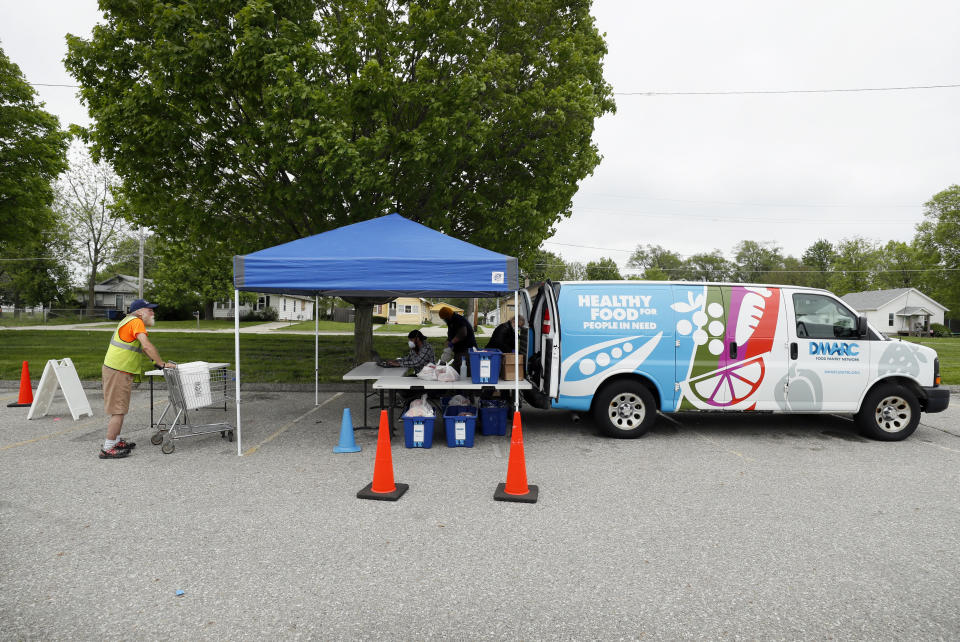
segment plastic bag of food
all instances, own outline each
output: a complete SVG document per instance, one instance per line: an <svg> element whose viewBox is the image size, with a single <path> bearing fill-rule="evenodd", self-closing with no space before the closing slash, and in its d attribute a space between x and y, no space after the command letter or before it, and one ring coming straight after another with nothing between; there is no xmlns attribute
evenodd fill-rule
<svg viewBox="0 0 960 642"><path fill-rule="evenodd" d="M436 372L437 380L443 382L453 382L459 380L459 375L451 363L442 364L442 363L437 366Z"/></svg>
<svg viewBox="0 0 960 642"><path fill-rule="evenodd" d="M437 365L433 363L428 363L415 375L422 380L433 381L437 381Z"/></svg>
<svg viewBox="0 0 960 642"><path fill-rule="evenodd" d="M408 408L407 412L404 413L404 417L435 417L435 411L426 394L423 394L421 398L412 400Z"/></svg>
<svg viewBox="0 0 960 642"><path fill-rule="evenodd" d="M447 405L452 406L471 406L472 404L468 398L463 395L458 394L451 397Z"/></svg>

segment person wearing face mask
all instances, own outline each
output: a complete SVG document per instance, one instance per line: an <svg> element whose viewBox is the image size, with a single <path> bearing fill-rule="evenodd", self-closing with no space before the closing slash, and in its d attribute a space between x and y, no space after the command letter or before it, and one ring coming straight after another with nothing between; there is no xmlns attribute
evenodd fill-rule
<svg viewBox="0 0 960 642"><path fill-rule="evenodd" d="M410 349L408 355L394 360L387 361L388 366L411 368L417 373L427 364L435 362L435 358L433 349L430 344L426 341L426 337L418 330L413 330L408 335L408 345Z"/></svg>

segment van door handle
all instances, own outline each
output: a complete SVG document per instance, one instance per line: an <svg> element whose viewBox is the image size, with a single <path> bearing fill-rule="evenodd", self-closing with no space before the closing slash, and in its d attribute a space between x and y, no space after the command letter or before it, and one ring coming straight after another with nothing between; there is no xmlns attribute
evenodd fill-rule
<svg viewBox="0 0 960 642"><path fill-rule="evenodd" d="M729 348L729 355L730 359L737 359L737 354L738 349L737 344L735 341L730 343Z"/></svg>
<svg viewBox="0 0 960 642"><path fill-rule="evenodd" d="M798 359L798 346L797 342L792 342L790 345L790 357L794 360Z"/></svg>

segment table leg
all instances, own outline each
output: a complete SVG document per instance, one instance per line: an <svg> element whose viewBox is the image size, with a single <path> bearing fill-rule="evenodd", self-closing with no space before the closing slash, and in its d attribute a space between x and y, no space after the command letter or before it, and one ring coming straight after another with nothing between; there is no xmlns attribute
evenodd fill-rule
<svg viewBox="0 0 960 642"><path fill-rule="evenodd" d="M151 375L150 380L150 424L151 430L154 426L153 407L154 399L154 395L153 393L154 389L154 385L153 378Z"/></svg>

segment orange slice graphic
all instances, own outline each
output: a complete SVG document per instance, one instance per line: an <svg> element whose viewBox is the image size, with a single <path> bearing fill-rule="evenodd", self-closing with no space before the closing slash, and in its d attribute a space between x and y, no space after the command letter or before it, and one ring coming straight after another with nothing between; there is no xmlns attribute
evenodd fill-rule
<svg viewBox="0 0 960 642"><path fill-rule="evenodd" d="M763 380L765 372L765 366L763 357L759 356L752 359L736 363L691 379L687 383L692 393L703 402L713 407L725 407L737 404L751 396L759 387Z"/></svg>

